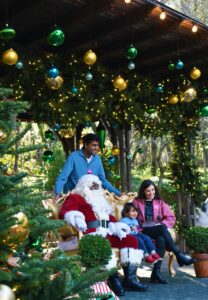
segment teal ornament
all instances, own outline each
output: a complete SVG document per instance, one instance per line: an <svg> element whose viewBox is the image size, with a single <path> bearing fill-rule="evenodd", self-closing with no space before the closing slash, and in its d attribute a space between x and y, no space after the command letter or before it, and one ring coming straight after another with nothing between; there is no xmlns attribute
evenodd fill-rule
<svg viewBox="0 0 208 300"><path fill-rule="evenodd" d="M131 61L128 63L128 69L130 70L134 70L135 68L135 63Z"/></svg>
<svg viewBox="0 0 208 300"><path fill-rule="evenodd" d="M130 60L135 59L138 53L137 47L136 49L135 47L131 45L127 50L126 53L126 58Z"/></svg>
<svg viewBox="0 0 208 300"><path fill-rule="evenodd" d="M163 93L163 85L162 84L158 84L158 86L156 88L156 92L159 93Z"/></svg>
<svg viewBox="0 0 208 300"><path fill-rule="evenodd" d="M63 44L65 37L65 36L64 32L60 29L57 28L51 32L48 36L48 40L49 44L51 44L53 46L59 46Z"/></svg>
<svg viewBox="0 0 208 300"><path fill-rule="evenodd" d="M23 68L23 64L22 61L18 61L15 66L17 68L15 69L21 70Z"/></svg>
<svg viewBox="0 0 208 300"><path fill-rule="evenodd" d="M203 107L200 112L200 116L203 117L208 117L208 104L207 106Z"/></svg>
<svg viewBox="0 0 208 300"><path fill-rule="evenodd" d="M115 160L116 160L114 156L109 156L111 157L108 157L107 161L108 165L114 165L115 164Z"/></svg>
<svg viewBox="0 0 208 300"><path fill-rule="evenodd" d="M51 163L54 159L54 155L52 151L48 150L44 151L44 152L42 156L43 161L47 163Z"/></svg>
<svg viewBox="0 0 208 300"><path fill-rule="evenodd" d="M132 155L131 154L127 154L127 159L130 160L132 159Z"/></svg>
<svg viewBox="0 0 208 300"><path fill-rule="evenodd" d="M169 71L170 70L174 70L175 68L175 64L170 62L168 66Z"/></svg>
<svg viewBox="0 0 208 300"><path fill-rule="evenodd" d="M119 124L118 123L114 123L113 122L112 127L115 129L119 128Z"/></svg>
<svg viewBox="0 0 208 300"><path fill-rule="evenodd" d="M147 111L148 114L151 114L157 111L156 110L155 108L149 108Z"/></svg>
<svg viewBox="0 0 208 300"><path fill-rule="evenodd" d="M90 72L88 72L85 74L85 78L87 81L91 81L93 78L93 74Z"/></svg>
<svg viewBox="0 0 208 300"><path fill-rule="evenodd" d="M76 86L72 86L70 90L73 95L76 95L78 92L78 88Z"/></svg>
<svg viewBox="0 0 208 300"><path fill-rule="evenodd" d="M184 63L180 60L178 60L176 64L176 68L179 70L180 70L184 67Z"/></svg>
<svg viewBox="0 0 208 300"><path fill-rule="evenodd" d="M86 121L85 123L85 127L87 127L88 128L92 126L92 125L91 121Z"/></svg>
<svg viewBox="0 0 208 300"><path fill-rule="evenodd" d="M144 153L143 152L143 149L142 148L138 148L137 152L140 154Z"/></svg>
<svg viewBox="0 0 208 300"><path fill-rule="evenodd" d="M102 153L105 145L106 133L105 128L102 124L101 122L100 122L96 130L97 135L99 138L101 152L102 150Z"/></svg>
<svg viewBox="0 0 208 300"><path fill-rule="evenodd" d="M51 141L54 137L54 135L52 131L50 130L46 130L48 131L45 131L44 135L46 139L51 139Z"/></svg>
<svg viewBox="0 0 208 300"><path fill-rule="evenodd" d="M16 34L16 32L13 28L9 28L8 23L5 28L0 31L0 38L6 40L8 40L14 38Z"/></svg>
<svg viewBox="0 0 208 300"><path fill-rule="evenodd" d="M59 76L60 72L59 71L56 67L52 67L52 68L48 70L48 76L51 78L57 78L55 77Z"/></svg>
<svg viewBox="0 0 208 300"><path fill-rule="evenodd" d="M53 126L53 131L57 132L61 129L61 125L57 123Z"/></svg>

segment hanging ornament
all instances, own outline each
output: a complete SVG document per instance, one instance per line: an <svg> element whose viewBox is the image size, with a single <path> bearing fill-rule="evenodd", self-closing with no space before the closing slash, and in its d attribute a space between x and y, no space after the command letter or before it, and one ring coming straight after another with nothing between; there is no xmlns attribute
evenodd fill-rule
<svg viewBox="0 0 208 300"><path fill-rule="evenodd" d="M70 89L70 92L74 95L78 94L78 88L76 86L72 86Z"/></svg>
<svg viewBox="0 0 208 300"><path fill-rule="evenodd" d="M92 122L90 121L86 121L85 123L85 127L89 128L92 127Z"/></svg>
<svg viewBox="0 0 208 300"><path fill-rule="evenodd" d="M203 86L202 93L203 91L203 95L207 95L208 93L208 88L204 87Z"/></svg>
<svg viewBox="0 0 208 300"><path fill-rule="evenodd" d="M169 98L168 101L168 103L173 105L178 103L179 101L179 97L176 95L172 94Z"/></svg>
<svg viewBox="0 0 208 300"><path fill-rule="evenodd" d="M92 50L88 50L88 51L84 53L83 59L84 63L88 65L92 65L96 62L97 58L96 54Z"/></svg>
<svg viewBox="0 0 208 300"><path fill-rule="evenodd" d="M130 154L127 154L127 159L130 160L132 159L132 154L128 153Z"/></svg>
<svg viewBox="0 0 208 300"><path fill-rule="evenodd" d="M93 74L90 72L88 72L85 74L85 78L87 81L91 81L93 78Z"/></svg>
<svg viewBox="0 0 208 300"><path fill-rule="evenodd" d="M53 46L59 46L63 44L65 37L65 36L64 32L60 29L57 28L51 32L48 36L48 40L49 44L51 44Z"/></svg>
<svg viewBox="0 0 208 300"><path fill-rule="evenodd" d="M44 151L42 156L42 160L47 163L52 163L50 162L54 161L54 155L52 151L48 150L47 150L45 151Z"/></svg>
<svg viewBox="0 0 208 300"><path fill-rule="evenodd" d="M131 61L128 63L128 69L130 70L134 70L135 68L135 63Z"/></svg>
<svg viewBox="0 0 208 300"><path fill-rule="evenodd" d="M57 78L47 78L46 80L46 84L48 87L49 88L52 90L57 90L62 86L64 81L62 77L60 76L55 77Z"/></svg>
<svg viewBox="0 0 208 300"><path fill-rule="evenodd" d="M16 32L12 27L11 29L7 23L6 26L6 27L0 31L0 38L6 40L8 40L14 38L16 34Z"/></svg>
<svg viewBox="0 0 208 300"><path fill-rule="evenodd" d="M76 135L76 130L72 128L67 128L69 129L65 128L61 128L63 129L60 129L59 133L62 137L66 138L70 138L74 137L75 133Z"/></svg>
<svg viewBox="0 0 208 300"><path fill-rule="evenodd" d="M126 58L130 60L135 59L138 53L137 47L136 49L132 44L127 50L126 53Z"/></svg>
<svg viewBox="0 0 208 300"><path fill-rule="evenodd" d="M171 62L170 62L168 66L169 71L170 70L174 70L175 68L175 64Z"/></svg>
<svg viewBox="0 0 208 300"><path fill-rule="evenodd" d="M147 108L147 113L150 114L152 114L156 112L156 109L154 108L149 108L148 110Z"/></svg>
<svg viewBox="0 0 208 300"><path fill-rule="evenodd" d="M120 153L120 149L119 148L115 146L115 147L112 148L111 152L113 156L118 156Z"/></svg>
<svg viewBox="0 0 208 300"><path fill-rule="evenodd" d="M61 125L57 123L53 126L53 131L57 132L61 129Z"/></svg>
<svg viewBox="0 0 208 300"><path fill-rule="evenodd" d="M18 59L18 55L13 49L9 49L5 51L4 51L2 55L2 59L3 63L9 65L13 65L17 63Z"/></svg>
<svg viewBox="0 0 208 300"><path fill-rule="evenodd" d="M60 73L58 69L56 67L52 67L52 68L48 70L48 76L51 78L55 78L60 75L58 74Z"/></svg>
<svg viewBox="0 0 208 300"><path fill-rule="evenodd" d="M8 135L7 132L2 129L0 129L0 141L1 143L5 141L6 140Z"/></svg>
<svg viewBox="0 0 208 300"><path fill-rule="evenodd" d="M156 88L156 92L159 93L163 93L163 85L162 84L158 84L158 86Z"/></svg>
<svg viewBox="0 0 208 300"><path fill-rule="evenodd" d="M107 161L108 165L114 165L115 163L115 157L113 156L109 156L111 157L108 157Z"/></svg>
<svg viewBox="0 0 208 300"><path fill-rule="evenodd" d="M99 124L97 128L96 129L96 133L99 138L101 152L102 150L102 153L105 146L106 133L105 128L100 121Z"/></svg>
<svg viewBox="0 0 208 300"><path fill-rule="evenodd" d="M207 106L203 107L200 112L200 116L203 117L208 117L208 104Z"/></svg>
<svg viewBox="0 0 208 300"><path fill-rule="evenodd" d="M15 225L10 227L6 232L2 233L0 233L1 242L5 245L6 245L14 249L19 245L28 237L29 233L28 225L29 223L27 216L22 212L20 212L16 214L13 216L17 219L16 223L19 223Z"/></svg>
<svg viewBox="0 0 208 300"><path fill-rule="evenodd" d="M18 61L15 66L16 68L16 69L20 70L23 69L23 65L22 61Z"/></svg>
<svg viewBox="0 0 208 300"><path fill-rule="evenodd" d="M186 102L190 102L194 100L196 98L197 94L196 90L193 88L188 88L183 94L183 99L182 101Z"/></svg>
<svg viewBox="0 0 208 300"><path fill-rule="evenodd" d="M44 135L46 139L52 139L50 140L54 139L54 135L52 131L50 130L48 130L44 132Z"/></svg>
<svg viewBox="0 0 208 300"><path fill-rule="evenodd" d="M201 71L197 68L195 67L191 70L190 75L190 77L194 80L198 79L201 75Z"/></svg>
<svg viewBox="0 0 208 300"><path fill-rule="evenodd" d="M113 84L116 89L122 90L126 88L127 86L126 82L120 75L116 77L115 77L113 81Z"/></svg>
<svg viewBox="0 0 208 300"><path fill-rule="evenodd" d="M0 299L3 300L15 300L16 298L14 293L10 287L6 285L2 284L0 284Z"/></svg>
<svg viewBox="0 0 208 300"><path fill-rule="evenodd" d="M180 70L184 67L184 63L180 60L178 60L176 64L176 68L179 70Z"/></svg>
<svg viewBox="0 0 208 300"><path fill-rule="evenodd" d="M144 152L142 148L138 148L137 151L140 155L141 154Z"/></svg>

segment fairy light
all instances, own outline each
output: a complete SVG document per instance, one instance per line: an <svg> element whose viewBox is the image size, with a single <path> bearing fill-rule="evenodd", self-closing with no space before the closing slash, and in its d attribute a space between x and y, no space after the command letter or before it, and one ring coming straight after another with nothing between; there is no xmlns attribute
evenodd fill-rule
<svg viewBox="0 0 208 300"><path fill-rule="evenodd" d="M126 4L132 3L131 2L131 0L124 0Z"/></svg>
<svg viewBox="0 0 208 300"><path fill-rule="evenodd" d="M199 30L198 29L197 25L194 24L192 27L192 32L195 33Z"/></svg>
<svg viewBox="0 0 208 300"><path fill-rule="evenodd" d="M160 18L161 20L165 20L166 18L166 14L163 10L160 14Z"/></svg>

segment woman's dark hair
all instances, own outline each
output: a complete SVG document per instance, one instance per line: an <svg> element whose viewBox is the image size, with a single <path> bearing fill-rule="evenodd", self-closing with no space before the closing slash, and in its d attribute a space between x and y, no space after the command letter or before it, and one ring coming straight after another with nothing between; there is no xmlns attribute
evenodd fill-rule
<svg viewBox="0 0 208 300"><path fill-rule="evenodd" d="M122 217L123 217L127 216L125 215L128 214L132 207L135 211L139 212L138 211L138 208L132 203L126 203L123 208L123 209L121 213Z"/></svg>
<svg viewBox="0 0 208 300"><path fill-rule="evenodd" d="M137 198L141 199L145 199L145 190L151 185L153 185L155 189L155 194L154 199L161 199L160 196L158 189L154 183L151 180L147 179L149 180L144 180L141 184L139 189Z"/></svg>
<svg viewBox="0 0 208 300"><path fill-rule="evenodd" d="M87 145L91 143L93 141L95 141L99 143L99 137L95 134L90 133L86 135L83 137L83 145L87 144Z"/></svg>

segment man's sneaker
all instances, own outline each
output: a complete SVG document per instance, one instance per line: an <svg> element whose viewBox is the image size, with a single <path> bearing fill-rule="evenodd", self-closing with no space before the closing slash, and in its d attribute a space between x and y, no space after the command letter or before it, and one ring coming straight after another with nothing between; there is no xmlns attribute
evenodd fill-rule
<svg viewBox="0 0 208 300"><path fill-rule="evenodd" d="M145 257L145 261L148 263L153 264L157 262L159 260L154 259L151 255L149 255Z"/></svg>
<svg viewBox="0 0 208 300"><path fill-rule="evenodd" d="M152 255L153 258L158 261L163 259L156 253Z"/></svg>

